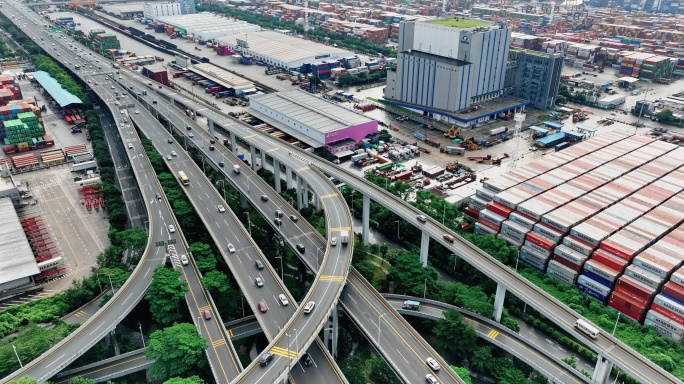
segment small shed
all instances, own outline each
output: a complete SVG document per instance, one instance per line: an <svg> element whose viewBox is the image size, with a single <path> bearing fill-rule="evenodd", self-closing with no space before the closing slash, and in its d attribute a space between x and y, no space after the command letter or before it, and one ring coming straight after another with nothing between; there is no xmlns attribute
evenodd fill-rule
<svg viewBox="0 0 684 384"><path fill-rule="evenodd" d="M562 129L563 125L559 123L547 121L545 121L544 124L545 127L555 130L559 130Z"/></svg>
<svg viewBox="0 0 684 384"><path fill-rule="evenodd" d="M540 139L535 140L535 142L539 147L546 148L552 147L556 145L565 141L566 136L566 132L558 132L547 136Z"/></svg>
<svg viewBox="0 0 684 384"><path fill-rule="evenodd" d="M536 126L530 126L529 128L532 132L532 137L534 138L538 138L545 137L549 132L549 130L547 129Z"/></svg>

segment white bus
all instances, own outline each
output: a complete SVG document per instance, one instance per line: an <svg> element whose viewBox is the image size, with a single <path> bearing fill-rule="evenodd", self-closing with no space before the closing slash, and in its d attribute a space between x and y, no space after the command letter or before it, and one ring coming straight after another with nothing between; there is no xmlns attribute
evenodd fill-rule
<svg viewBox="0 0 684 384"><path fill-rule="evenodd" d="M593 326L589 323L582 319L578 319L575 323L574 326L581 331L588 335L594 339L598 338L599 330L595 327Z"/></svg>

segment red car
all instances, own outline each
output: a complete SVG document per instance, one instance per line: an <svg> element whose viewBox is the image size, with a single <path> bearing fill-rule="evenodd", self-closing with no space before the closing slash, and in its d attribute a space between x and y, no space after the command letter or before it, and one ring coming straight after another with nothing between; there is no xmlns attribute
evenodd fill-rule
<svg viewBox="0 0 684 384"><path fill-rule="evenodd" d="M209 310L204 310L203 314L205 319L208 320L212 319L211 318L211 314Z"/></svg>
<svg viewBox="0 0 684 384"><path fill-rule="evenodd" d="M262 313L266 313L268 310L268 308L265 302L263 301L262 301L258 303L258 307L259 309Z"/></svg>

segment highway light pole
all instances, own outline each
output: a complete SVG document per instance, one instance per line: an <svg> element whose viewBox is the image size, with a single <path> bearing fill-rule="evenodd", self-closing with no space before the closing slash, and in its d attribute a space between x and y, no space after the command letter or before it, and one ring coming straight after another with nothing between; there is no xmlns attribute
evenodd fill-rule
<svg viewBox="0 0 684 384"><path fill-rule="evenodd" d="M138 323L140 332L143 345L143 348L146 348L144 337L141 326L141 323Z"/></svg>
<svg viewBox="0 0 684 384"><path fill-rule="evenodd" d="M424 283L424 300L426 297L427 281L427 278L425 278Z"/></svg>
<svg viewBox="0 0 684 384"><path fill-rule="evenodd" d="M247 215L248 225L248 229L250 236L251 237L252 237L251 228L251 224L249 212L243 212L243 214Z"/></svg>
<svg viewBox="0 0 684 384"><path fill-rule="evenodd" d="M387 313L383 313L383 314L379 316L378 325L378 333L377 342L379 348L380 346L380 339L381 331L380 324L382 319L386 314Z"/></svg>
<svg viewBox="0 0 684 384"><path fill-rule="evenodd" d="M12 344L13 349L19 363L21 368L23 368L23 365L18 355L16 347L13 345Z"/></svg>
<svg viewBox="0 0 684 384"><path fill-rule="evenodd" d="M611 334L613 337L616 330L616 328L618 324L621 313L622 312L618 312L618 316L617 316L615 324L612 332Z"/></svg>
<svg viewBox="0 0 684 384"><path fill-rule="evenodd" d="M298 334L297 329L294 329L295 335L296 349L297 353L299 351L298 344Z"/></svg>

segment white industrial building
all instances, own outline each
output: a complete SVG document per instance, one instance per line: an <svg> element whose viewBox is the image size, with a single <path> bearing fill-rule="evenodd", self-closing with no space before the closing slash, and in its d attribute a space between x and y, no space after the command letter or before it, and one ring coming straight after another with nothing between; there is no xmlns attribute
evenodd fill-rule
<svg viewBox="0 0 684 384"><path fill-rule="evenodd" d="M144 3L144 17L149 20L156 22L162 17L181 15L181 8L179 2L156 2L152 3Z"/></svg>
<svg viewBox="0 0 684 384"><path fill-rule="evenodd" d="M225 70L210 63L193 64L188 69L195 73L224 87L235 91L238 96L246 92L255 90L255 84L249 80L243 78Z"/></svg>
<svg viewBox="0 0 684 384"><path fill-rule="evenodd" d="M276 67L298 70L303 64L318 62L325 60L333 60L356 55L352 52L300 38L269 30L261 30L257 32L228 34L217 39L218 44L224 44L232 50L251 55L257 60Z"/></svg>
<svg viewBox="0 0 684 384"><path fill-rule="evenodd" d="M2 217L2 222L0 222L0 292L11 290L32 284L31 277L39 273L39 269L28 241L18 217L14 206L12 202L9 198L0 198L0 217ZM2 179L0 183L4 183L8 179Z"/></svg>
<svg viewBox="0 0 684 384"><path fill-rule="evenodd" d="M242 21L218 16L204 12L206 13L160 17L158 21L183 31L187 36L206 41L214 40L227 34L242 34L257 31L261 29L259 26Z"/></svg>
<svg viewBox="0 0 684 384"><path fill-rule="evenodd" d="M250 105L248 113L273 126L313 148L323 148L341 157L349 155L357 147L357 143L365 138L370 134L376 134L378 127L378 122L352 110L298 89L288 91L261 95L250 98Z"/></svg>
<svg viewBox="0 0 684 384"><path fill-rule="evenodd" d="M126 4L103 4L102 9L103 11L121 19L131 19L135 17L143 14L144 10L144 3L128 3Z"/></svg>

